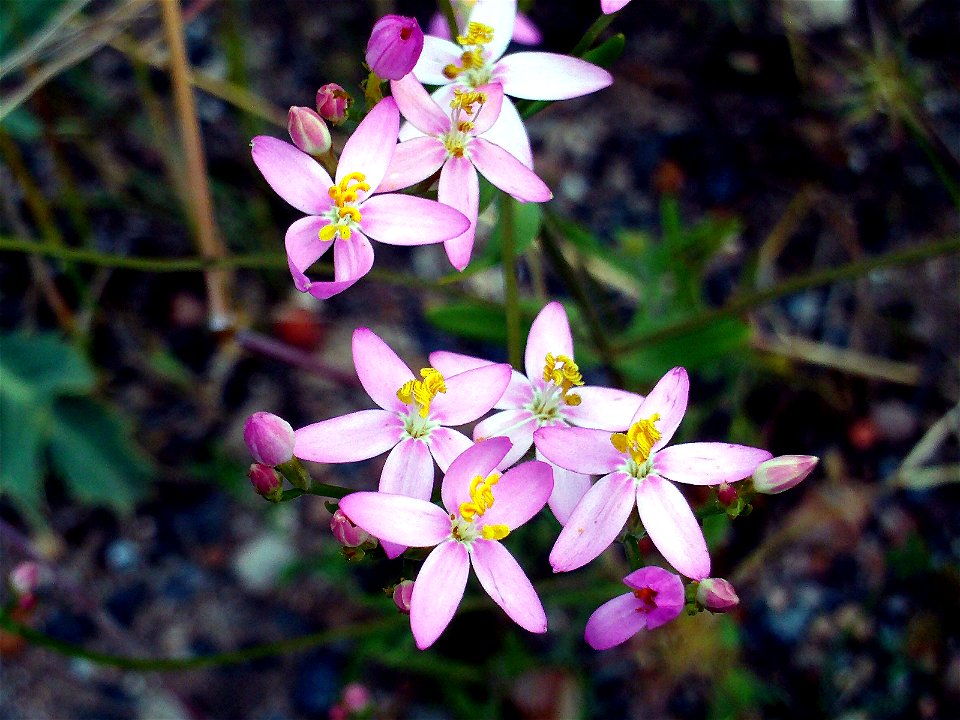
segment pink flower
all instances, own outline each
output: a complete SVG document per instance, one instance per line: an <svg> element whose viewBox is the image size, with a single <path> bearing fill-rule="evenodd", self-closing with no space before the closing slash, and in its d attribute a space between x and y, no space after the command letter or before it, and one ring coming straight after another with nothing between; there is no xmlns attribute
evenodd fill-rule
<svg viewBox="0 0 960 720"><path fill-rule="evenodd" d="M607 474L588 490L570 515L551 552L550 561L555 573L577 569L594 559L617 538L635 504L648 536L667 561L682 574L698 580L710 575L710 559L700 526L683 495L670 481L699 485L717 485L746 478L771 454L763 449L716 442L689 443L666 447L681 422L687 406L689 383L687 372L679 366L667 372L641 404L625 434L582 428L544 427L535 432L536 445L546 458L566 469L585 474Z"/></svg>
<svg viewBox="0 0 960 720"><path fill-rule="evenodd" d="M543 202L552 198L552 192L536 174L504 149L482 137L498 117L503 101L503 90L499 84L482 86L475 91L456 91L447 111L440 107L413 76L391 83L391 90L401 112L422 135L408 139L398 145L381 187L385 191L404 188L429 177L440 169L438 200L463 212L472 224L467 231L445 243L446 252L454 267L462 271L469 262L475 235L479 204L478 171L494 185L521 201Z"/></svg>
<svg viewBox="0 0 960 720"><path fill-rule="evenodd" d="M517 12L512 35L512 41L519 44L535 46L542 42L542 34L530 18L522 12ZM431 19L427 30L428 34L447 40L451 39L449 28L445 19L441 13L435 13ZM454 0L453 5L456 18L459 26L465 26L469 11L474 3L469 0L461 1Z"/></svg>
<svg viewBox="0 0 960 720"><path fill-rule="evenodd" d="M379 77L390 80L398 80L411 71L420 57L424 44L424 34L415 18L396 15L387 15L380 18L375 24L368 42L365 56L367 64Z"/></svg>
<svg viewBox="0 0 960 720"><path fill-rule="evenodd" d="M762 463L754 471L752 480L755 491L762 494L778 494L794 487L804 480L813 470L820 460L815 456L797 455L787 455L773 458Z"/></svg>
<svg viewBox="0 0 960 720"><path fill-rule="evenodd" d="M490 364L447 376L432 368L421 369L419 379L384 341L369 329L359 328L353 334L353 359L360 381L371 398L381 409L363 410L309 425L296 431L295 455L303 459L327 463L353 462L374 457L390 450L382 472L379 488L381 492L400 494L424 500L430 499L434 478L433 461L445 472L453 460L473 443L465 435L448 427L472 422L490 410L503 393L510 380L510 367L506 364ZM383 544L389 557L398 556L405 548Z"/></svg>
<svg viewBox="0 0 960 720"><path fill-rule="evenodd" d="M551 302L542 309L531 326L525 350L525 376L514 370L506 391L494 407L503 411L480 422L474 430L474 440L495 436L508 436L514 445L502 465L507 468L524 455L535 441L535 429L549 426L566 427L572 425L600 429L608 432L625 430L644 398L635 394L605 387L585 386L574 358L573 341L566 313L561 303ZM589 476L554 466L554 490L549 501L551 510L560 522L565 524L574 507L590 486ZM446 374L452 374L491 364L485 360L442 351L430 354L431 364ZM538 447L537 458L544 459Z"/></svg>
<svg viewBox="0 0 960 720"><path fill-rule="evenodd" d="M628 4L631 0L601 0L601 9L604 14L611 14L620 10Z"/></svg>
<svg viewBox="0 0 960 720"><path fill-rule="evenodd" d="M457 210L434 201L408 195L392 194L375 195L393 156L399 127L399 112L393 98L386 98L375 106L346 143L338 165L335 182L315 160L289 143L267 136L256 136L252 142L252 158L269 184L283 199L308 216L294 222L287 231L285 241L289 267L297 289L323 300L350 287L371 269L374 256L368 236L385 243L397 245L417 245L441 242L457 236L469 229L469 220ZM334 281L311 281L304 272L332 247L334 251Z"/></svg>
<svg viewBox="0 0 960 720"><path fill-rule="evenodd" d="M451 463L442 483L441 493L443 509L425 500L384 493L361 492L344 497L339 505L353 521L373 534L390 542L415 547L436 547L426 558L414 585L410 603L411 628L418 648L425 649L434 643L452 619L463 596L471 564L483 588L514 622L530 632L543 633L547 628L546 616L536 592L516 560L499 541L534 516L544 505L552 489L551 469L544 463L533 461L515 467L502 475L495 470L510 448L509 440L498 436L468 448Z"/></svg>
<svg viewBox="0 0 960 720"><path fill-rule="evenodd" d="M316 97L316 105L318 114L324 119L334 125L340 125L345 121L350 107L353 101L352 97L337 83L329 83L318 89Z"/></svg>
<svg viewBox="0 0 960 720"><path fill-rule="evenodd" d="M269 412L259 411L249 416L244 425L244 440L253 458L259 463L272 467L285 463L292 459L294 447L294 431L288 422L282 418Z"/></svg>
<svg viewBox="0 0 960 720"><path fill-rule="evenodd" d="M585 639L595 650L605 650L625 642L642 630L651 630L670 622L678 616L685 605L684 588L680 577L656 566L649 566L637 569L622 580L632 591L617 597L600 606L590 617L585 628Z"/></svg>
<svg viewBox="0 0 960 720"><path fill-rule="evenodd" d="M514 31L516 12L516 0L504 0L496 2L477 2L472 9L464 34L456 37L456 43L431 35L425 38L424 50L413 72L419 81L427 85L441 85L434 98L444 107L450 100L455 86L473 89L495 82L502 84L504 93L512 97L535 100L561 100L589 94L610 85L613 78L607 71L578 58L543 52L519 52L502 57ZM496 122L486 134L486 139L504 148L528 166L532 168L532 153L523 123L512 103L506 101Z"/></svg>
<svg viewBox="0 0 960 720"><path fill-rule="evenodd" d="M352 523L339 507L331 517L330 526L331 532L339 544L345 548L356 548L371 540L371 536L366 531Z"/></svg>

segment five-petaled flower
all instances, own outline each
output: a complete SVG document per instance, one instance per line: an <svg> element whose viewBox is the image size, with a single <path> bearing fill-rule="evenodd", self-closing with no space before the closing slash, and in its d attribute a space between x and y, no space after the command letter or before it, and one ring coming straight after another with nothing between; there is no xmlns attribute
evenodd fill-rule
<svg viewBox="0 0 960 720"><path fill-rule="evenodd" d="M680 577L656 566L649 566L638 569L623 578L623 583L632 590L601 605L590 617L585 628L585 640L596 650L608 649L624 642L642 630L651 630L670 622L678 616L685 605L684 586Z"/></svg>
<svg viewBox="0 0 960 720"><path fill-rule="evenodd" d="M422 135L408 139L398 145L381 187L385 191L404 188L431 176L440 168L438 200L463 212L472 224L465 233L444 243L447 254L455 269L463 270L469 262L475 235L479 204L478 171L494 185L520 201L544 202L552 198L552 192L535 173L507 151L482 137L498 117L503 101L503 88L498 84L485 85L475 90L455 89L447 111L440 107L411 74L391 83L391 90L401 112Z"/></svg>
<svg viewBox="0 0 960 720"><path fill-rule="evenodd" d="M613 433L584 428L544 427L534 433L538 448L549 461L575 472L605 475L587 491L570 515L551 552L550 561L555 572L574 570L593 560L616 539L635 505L645 530L665 559L682 574L698 580L709 576L710 560L701 528L688 503L670 480L695 485L717 485L746 478L771 454L763 449L711 441L667 446L686 412L690 381L684 368L676 367L666 373L638 408L626 433Z"/></svg>
<svg viewBox="0 0 960 720"><path fill-rule="evenodd" d="M363 410L312 424L295 431L295 455L302 459L327 463L344 463L369 459L390 450L382 471L379 488L382 492L400 494L423 500L430 498L434 482L434 459L441 470L446 471L453 459L473 444L470 439L450 427L472 422L491 409L509 383L511 371L508 364L491 364L447 376L433 368L423 368L417 376L380 337L367 328L359 328L354 331L352 346L355 367L361 384L380 409ZM388 556L394 557L403 551L403 547L384 543Z"/></svg>
<svg viewBox="0 0 960 720"><path fill-rule="evenodd" d="M511 446L509 440L499 436L471 446L450 464L441 487L442 508L425 500L379 492L362 492L349 495L341 500L340 507L355 523L377 537L403 546L435 547L426 558L414 585L410 603L411 628L418 648L424 649L432 645L451 621L462 598L471 564L485 592L519 625L530 632L543 633L547 628L547 620L538 596L521 567L500 541L539 512L551 493L553 481L550 467L545 463L530 460L500 475L496 469Z"/></svg>
<svg viewBox="0 0 960 720"><path fill-rule="evenodd" d="M459 235L470 227L469 220L457 210L432 200L401 194L375 194L391 161L399 130L399 112L393 98L386 98L375 106L344 145L334 181L318 162L289 143L267 136L256 136L251 143L253 159L269 184L284 200L308 216L294 222L287 231L285 241L289 267L297 289L324 300L353 285L372 268L374 254L368 236L381 242L397 245L418 245L442 242ZM304 273L332 246L334 250L334 279L330 281L311 281Z"/></svg>
<svg viewBox="0 0 960 720"><path fill-rule="evenodd" d="M474 433L474 440L495 436L507 436L514 444L504 461L505 468L524 455L535 441L537 428L549 426L565 427L573 425L604 430L608 433L626 429L643 398L632 393L598 386L585 386L574 358L572 337L566 312L559 302L551 302L542 309L531 326L525 350L525 376L514 370L506 391L495 407L502 410L477 424ZM590 486L590 476L556 467L554 490L549 502L551 510L560 522L565 524L571 511ZM491 364L490 361L439 350L430 355L431 364L446 374L458 373ZM538 445L537 459L544 459Z"/></svg>
<svg viewBox="0 0 960 720"><path fill-rule="evenodd" d="M433 36L426 36L423 51L413 71L418 80L427 85L441 85L435 96L440 106L446 106L452 98L454 87L476 89L493 82L502 83L504 94L517 98L535 100L560 100L582 96L609 86L613 78L607 71L581 59L552 53L524 51L502 57L513 35L516 13L516 0L499 0L495 2L477 2L472 10L464 33L456 38L456 42ZM487 131L486 139L503 147L529 167L532 167L532 153L524 125L515 107L507 99L494 126Z"/></svg>

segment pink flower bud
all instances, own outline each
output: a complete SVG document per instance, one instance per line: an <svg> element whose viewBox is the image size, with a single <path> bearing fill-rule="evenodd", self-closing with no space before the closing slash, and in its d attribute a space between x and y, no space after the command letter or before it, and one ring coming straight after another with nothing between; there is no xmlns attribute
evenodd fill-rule
<svg viewBox="0 0 960 720"><path fill-rule="evenodd" d="M350 683L344 689L342 699L342 704L349 713L361 713L370 705L370 694L366 687L359 683Z"/></svg>
<svg viewBox="0 0 960 720"><path fill-rule="evenodd" d="M10 572L9 579L10 585L15 594L19 596L26 596L32 594L37 588L39 581L39 567L36 562L28 561L24 561L19 564Z"/></svg>
<svg viewBox="0 0 960 720"><path fill-rule="evenodd" d="M288 119L288 131L293 142L299 149L311 155L322 155L330 150L332 143L331 135L322 117L312 109L304 107L293 106L289 108Z"/></svg>
<svg viewBox="0 0 960 720"><path fill-rule="evenodd" d="M281 418L270 413L261 411L253 414L247 419L244 428L244 439L254 459L259 463L273 467L292 460L295 440L294 432L290 424Z"/></svg>
<svg viewBox="0 0 960 720"><path fill-rule="evenodd" d="M367 45L366 56L367 65L381 78L391 80L399 80L410 72L417 63L424 45L424 34L415 18L396 15L386 15L376 22Z"/></svg>
<svg viewBox="0 0 960 720"><path fill-rule="evenodd" d="M718 499L721 504L725 506L729 506L736 502L738 495L735 487L727 483L722 483L717 487Z"/></svg>
<svg viewBox="0 0 960 720"><path fill-rule="evenodd" d="M282 479L275 469L264 464L255 463L250 466L248 472L248 476L256 491L260 495L271 500L277 500L282 493Z"/></svg>
<svg viewBox="0 0 960 720"><path fill-rule="evenodd" d="M353 102L353 98L337 83L330 83L323 86L317 91L316 100L317 111L322 118L334 125L339 125L346 120L349 109Z"/></svg>
<svg viewBox="0 0 960 720"><path fill-rule="evenodd" d="M777 494L785 491L795 486L805 479L812 471L819 461L816 456L796 455L787 455L773 458L760 464L754 472L752 477L754 489L760 494Z"/></svg>
<svg viewBox="0 0 960 720"><path fill-rule="evenodd" d="M339 509L337 509L331 519L330 526L332 533L337 541L344 547L349 548L359 547L371 539L370 534L352 523L348 517Z"/></svg>
<svg viewBox="0 0 960 720"><path fill-rule="evenodd" d="M721 578L706 578L700 582L697 591L697 601L707 609L716 612L727 612L739 605L739 599L732 584Z"/></svg>
<svg viewBox="0 0 960 720"><path fill-rule="evenodd" d="M404 614L410 614L410 602L412 595L414 585L414 581L408 580L404 580L395 586L393 594L393 599L399 611Z"/></svg>

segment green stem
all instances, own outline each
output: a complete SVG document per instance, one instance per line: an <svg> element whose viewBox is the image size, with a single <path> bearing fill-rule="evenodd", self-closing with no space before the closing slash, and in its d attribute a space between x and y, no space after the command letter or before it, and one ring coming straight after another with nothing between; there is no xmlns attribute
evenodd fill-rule
<svg viewBox="0 0 960 720"><path fill-rule="evenodd" d="M592 47L595 42L602 33L612 22L619 13L601 14L587 30L580 40L575 46L570 54L577 57L581 56Z"/></svg>
<svg viewBox="0 0 960 720"><path fill-rule="evenodd" d="M725 306L707 311L683 321L632 337L615 344L611 350L616 354L624 354L653 343L680 336L707 326L722 319L742 314L777 299L811 288L860 277L879 269L914 264L936 257L960 252L960 237L952 239L928 243L828 269L789 279L773 287L745 294L728 302Z"/></svg>
<svg viewBox="0 0 960 720"><path fill-rule="evenodd" d="M521 321L517 275L517 262L514 238L514 211L512 198L503 192L500 196L500 212L502 266L504 282L508 361L515 368L522 368Z"/></svg>
<svg viewBox="0 0 960 720"><path fill-rule="evenodd" d="M438 0L438 4L440 11L444 17L447 24L451 39L455 42L457 37L460 32L457 21L455 12L451 0Z"/></svg>
<svg viewBox="0 0 960 720"><path fill-rule="evenodd" d="M281 502L291 500L306 495L313 495L331 498L342 498L357 491L355 490L338 486L319 483L314 483L306 490L298 488L292 488L284 491L280 499Z"/></svg>

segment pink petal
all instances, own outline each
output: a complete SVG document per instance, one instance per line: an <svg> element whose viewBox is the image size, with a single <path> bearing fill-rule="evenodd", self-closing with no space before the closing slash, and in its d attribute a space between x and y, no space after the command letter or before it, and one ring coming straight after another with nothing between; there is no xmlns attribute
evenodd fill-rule
<svg viewBox="0 0 960 720"><path fill-rule="evenodd" d="M475 138L470 146L471 159L476 168L488 180L497 187L520 201L545 202L551 199L553 195L549 188L536 174L506 150L482 138Z"/></svg>
<svg viewBox="0 0 960 720"><path fill-rule="evenodd" d="M443 74L443 69L450 64L459 64L463 50L451 41L430 35L424 37L424 46L420 56L412 72L418 81L427 85L447 85L452 81Z"/></svg>
<svg viewBox="0 0 960 720"><path fill-rule="evenodd" d="M380 337L367 328L356 328L352 338L352 355L358 378L372 400L383 409L396 413L407 410L407 405L399 400L396 394L403 384L415 377L412 371Z"/></svg>
<svg viewBox="0 0 960 720"><path fill-rule="evenodd" d="M495 364L491 361L448 351L435 351L429 354L430 365L441 372L446 378L466 371Z"/></svg>
<svg viewBox="0 0 960 720"><path fill-rule="evenodd" d="M333 463L353 462L374 457L390 449L399 442L403 430L402 421L394 414L377 409L359 411L308 425L295 431L295 442L294 453L296 457L316 462Z"/></svg>
<svg viewBox="0 0 960 720"><path fill-rule="evenodd" d="M402 143L412 139L426 137L425 135L409 122L404 122L401 126L398 137L398 140ZM379 188L377 190L382 192L383 183Z"/></svg>
<svg viewBox="0 0 960 720"><path fill-rule="evenodd" d="M561 525L566 524L573 510L577 504L591 487L591 476L573 472L552 464L554 484L553 491L548 501L549 506L552 512ZM538 460L546 460L538 450L536 456Z"/></svg>
<svg viewBox="0 0 960 720"><path fill-rule="evenodd" d="M331 207L332 201L327 193L332 181L327 172L314 159L291 144L278 139L266 136L257 136L251 142L253 160L273 190L288 203L302 212L313 215L321 214Z"/></svg>
<svg viewBox="0 0 960 720"><path fill-rule="evenodd" d="M380 101L359 124L344 146L338 165L335 179L338 184L348 173L359 172L363 173L372 193L376 191L388 168L397 142L399 130L399 111L393 98L388 97Z"/></svg>
<svg viewBox="0 0 960 720"><path fill-rule="evenodd" d="M630 0L601 0L601 9L604 14L611 14L618 11L630 2Z"/></svg>
<svg viewBox="0 0 960 720"><path fill-rule="evenodd" d="M639 516L649 537L666 560L677 570L688 577L699 580L708 576L710 571L710 559L701 529L687 501L676 487L668 481L655 475L649 475L640 482L636 495Z"/></svg>
<svg viewBox="0 0 960 720"><path fill-rule="evenodd" d="M307 292L313 282L304 274L323 254L333 246L334 241L321 241L318 235L320 228L330 223L328 219L313 216L309 216L300 219L291 224L286 233L285 240L285 247L288 258L288 265L296 287L301 292Z"/></svg>
<svg viewBox="0 0 960 720"><path fill-rule="evenodd" d="M529 449L533 442L533 436L537 424L530 411L525 409L499 411L477 424L474 429L473 437L476 442L486 441L495 437L506 437L511 441L512 447L502 460L500 464L501 468L509 467L522 457Z"/></svg>
<svg viewBox="0 0 960 720"><path fill-rule="evenodd" d="M550 554L550 562L554 572L565 572L582 567L600 555L616 538L622 530L634 505L636 495L634 478L622 472L615 472L602 478L586 493L570 515Z"/></svg>
<svg viewBox="0 0 960 720"><path fill-rule="evenodd" d="M490 129L499 116L504 100L503 87L498 83L489 83L476 89L486 94L487 99L477 113L469 119L474 123L474 128L470 131L472 135L477 136L481 135Z"/></svg>
<svg viewBox="0 0 960 720"><path fill-rule="evenodd" d="M495 469L509 449L509 441L504 438L492 438L485 441L474 444L460 455L450 464L441 486L441 495L443 503L449 513L458 513L460 504L470 500L469 487L474 477L479 476L485 478Z"/></svg>
<svg viewBox="0 0 960 720"><path fill-rule="evenodd" d="M642 396L621 390L597 386L576 387L573 391L581 397L580 405L563 407L564 418L573 425L583 427L607 430L613 432L625 431L630 425L643 400Z"/></svg>
<svg viewBox="0 0 960 720"><path fill-rule="evenodd" d="M634 590L651 589L655 591L655 608L647 612L647 629L651 630L675 619L682 611L686 602L683 582L680 577L662 568L655 566L646 566L631 573L624 578L624 583Z"/></svg>
<svg viewBox="0 0 960 720"><path fill-rule="evenodd" d="M587 643L596 650L605 650L624 643L647 626L647 614L640 611L642 607L640 602L631 592L614 598L597 608L587 621L584 637Z"/></svg>
<svg viewBox="0 0 960 720"><path fill-rule="evenodd" d="M607 431L572 427L555 426L541 428L534 433L534 441L538 450L551 462L573 472L590 475L605 474L611 472L626 462L626 456L616 450L611 441L611 433Z"/></svg>
<svg viewBox="0 0 960 720"><path fill-rule="evenodd" d="M751 475L760 463L772 458L772 454L762 449L741 445L712 442L700 442L669 446L656 453L654 460L654 469L660 475L671 480L696 485L715 485L727 482L735 482Z"/></svg>
<svg viewBox="0 0 960 720"><path fill-rule="evenodd" d="M451 621L462 598L469 572L469 560L467 550L461 543L452 540L438 545L427 557L414 584L410 605L410 616L411 628L417 647L422 650L433 644Z"/></svg>
<svg viewBox="0 0 960 720"><path fill-rule="evenodd" d="M463 452L474 444L472 440L459 431L443 427L436 427L431 430L427 441L431 452L438 466L442 472L446 473L451 463Z"/></svg>
<svg viewBox="0 0 960 720"><path fill-rule="evenodd" d="M511 1L505 2L477 2L474 6L468 22L477 22L488 26L493 29L493 38L491 42L484 46L484 57L489 62L494 61L502 56L513 36L516 13L516 2Z"/></svg>
<svg viewBox="0 0 960 720"><path fill-rule="evenodd" d="M498 409L505 409L522 408L530 404L533 398L533 388L529 379L518 371L512 370L510 382L499 402L494 407Z"/></svg>
<svg viewBox="0 0 960 720"><path fill-rule="evenodd" d="M386 175L378 188L379 193L390 192L411 186L429 177L440 169L446 157L446 151L442 143L433 137L420 136L402 142L397 146Z"/></svg>
<svg viewBox="0 0 960 720"><path fill-rule="evenodd" d="M438 200L462 212L470 224L464 232L445 242L445 249L451 263L458 271L462 271L469 262L474 242L479 203L479 183L477 174L471 162L465 157L451 157L443 164L438 185Z"/></svg>
<svg viewBox="0 0 960 720"><path fill-rule="evenodd" d="M482 516L480 522L484 525L505 524L511 531L527 522L544 507L553 490L554 482L552 470L549 464L537 461L529 461L515 467L503 474L496 485L492 488L494 503Z"/></svg>
<svg viewBox="0 0 960 720"><path fill-rule="evenodd" d="M530 632L543 633L547 631L547 620L541 603L537 594L523 570L507 549L497 541L477 540L472 546L471 558L474 569L482 586L487 593L504 611L517 624Z"/></svg>
<svg viewBox="0 0 960 720"><path fill-rule="evenodd" d="M523 13L517 12L513 33L513 40L519 44L532 45L539 45L542 41L542 34L532 21Z"/></svg>
<svg viewBox="0 0 960 720"><path fill-rule="evenodd" d="M385 493L398 494L429 501L431 496L434 482L434 466L430 451L425 442L419 439L405 438L390 452L384 465L378 491Z"/></svg>
<svg viewBox="0 0 960 720"><path fill-rule="evenodd" d="M411 73L398 80L390 82L391 93L401 113L419 130L427 135L435 136L448 131L451 125L451 120L447 113L433 100L423 86Z"/></svg>
<svg viewBox="0 0 960 720"><path fill-rule="evenodd" d="M611 85L613 81L612 75L604 69L578 58L545 52L519 52L504 57L496 64L495 77L503 84L505 94L519 98L537 100L562 100L586 95Z"/></svg>
<svg viewBox="0 0 960 720"><path fill-rule="evenodd" d="M373 249L368 239L360 232L354 231L350 240L337 239L333 241L334 245L334 281L314 281L308 289L311 295L320 299L327 299L351 286L368 273L373 264L374 258Z"/></svg>
<svg viewBox="0 0 960 720"><path fill-rule="evenodd" d="M681 422L686 410L689 392L689 376L683 367L676 367L666 373L646 397L643 401L634 418L634 422L651 417L655 413L661 415L655 426L661 434L661 438L651 448L655 451L667 445Z"/></svg>
<svg viewBox="0 0 960 720"><path fill-rule="evenodd" d="M364 202L360 209L362 215L361 226L372 238L384 243L394 245L420 245L441 242L457 236L469 227L469 220L460 212L448 206L435 201L410 195L385 194L375 196Z"/></svg>
<svg viewBox="0 0 960 720"><path fill-rule="evenodd" d="M428 547L440 543L450 535L450 520L440 507L421 499L379 492L357 492L343 497L338 505L352 522L376 537L407 546Z"/></svg>
<svg viewBox="0 0 960 720"><path fill-rule="evenodd" d="M438 394L431 403L429 417L446 426L457 426L474 421L489 411L500 398L508 385L511 375L511 367L504 363L478 368L445 378L446 382L446 393Z"/></svg>
<svg viewBox="0 0 960 720"><path fill-rule="evenodd" d="M525 126L515 107L509 99L505 99L501 107L501 111L494 125L482 135L484 139L499 146L521 161L528 168L533 169L533 156ZM435 98L440 91L434 93Z"/></svg>
<svg viewBox="0 0 960 720"><path fill-rule="evenodd" d="M525 366L526 374L536 388L543 385L543 375L546 355L551 352L554 356L563 355L573 358L573 341L565 309L559 302L550 302L540 311L532 324L528 335L525 353Z"/></svg>

